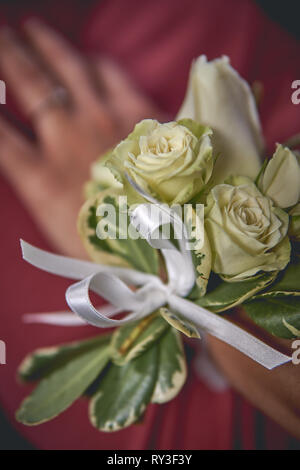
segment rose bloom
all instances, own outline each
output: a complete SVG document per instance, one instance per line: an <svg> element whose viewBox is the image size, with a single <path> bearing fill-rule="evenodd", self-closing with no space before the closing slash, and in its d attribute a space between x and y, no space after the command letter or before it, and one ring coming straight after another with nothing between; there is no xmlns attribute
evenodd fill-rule
<svg viewBox="0 0 300 470"><path fill-rule="evenodd" d="M245 183L237 186L229 184L221 184L214 187L208 195L205 222L205 227L210 241L212 252L212 269L229 281L238 281L249 277L261 271L283 270L290 258L290 244L287 235L289 216L283 210L275 206L271 199L262 195L254 183L246 178L236 178L236 181Z"/></svg>
<svg viewBox="0 0 300 470"><path fill-rule="evenodd" d="M211 177L213 166L212 148L210 138L212 131L208 128L200 125L189 119L180 121L161 124L156 120L146 119L137 124L133 132L114 149L108 161L108 166L116 177L120 181L130 190L128 183L124 177L125 172L145 191L163 202L170 204L183 204L191 199L195 195L201 191Z"/></svg>
<svg viewBox="0 0 300 470"><path fill-rule="evenodd" d="M278 207L285 208L291 207L298 203L300 196L300 167L296 156L290 149L279 144L277 144L276 150L272 158L268 162L259 180L259 188L263 194L271 198Z"/></svg>
<svg viewBox="0 0 300 470"><path fill-rule="evenodd" d="M224 56L208 62L206 56L202 55L193 62L190 73L189 83L184 101L177 115L177 119L192 118L198 122L205 123L212 128L212 143L215 153L221 157L216 160L213 177L215 184L221 183L232 174L240 174L241 170L243 175L254 179L257 175L261 166L261 160L264 150L264 145L259 118L253 94L247 82L231 67L229 58Z"/></svg>

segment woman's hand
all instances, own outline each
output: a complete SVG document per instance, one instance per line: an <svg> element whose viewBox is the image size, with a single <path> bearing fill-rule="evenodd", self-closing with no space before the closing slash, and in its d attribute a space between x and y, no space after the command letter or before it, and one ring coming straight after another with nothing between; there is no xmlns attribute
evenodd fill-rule
<svg viewBox="0 0 300 470"><path fill-rule="evenodd" d="M84 256L81 244L76 232L76 220L78 211L82 202L82 185L89 177L90 163L130 132L136 122L146 117L160 118L160 114L153 104L140 93L136 89L128 78L110 61L100 59L91 65L86 61L59 35L48 27L36 21L30 21L26 27L28 42L22 42L11 30L5 29L0 34L0 68L2 77L24 111L31 119L37 138L36 142L30 141L1 117L0 122L0 168L17 191L40 228L57 250L72 256Z"/></svg>

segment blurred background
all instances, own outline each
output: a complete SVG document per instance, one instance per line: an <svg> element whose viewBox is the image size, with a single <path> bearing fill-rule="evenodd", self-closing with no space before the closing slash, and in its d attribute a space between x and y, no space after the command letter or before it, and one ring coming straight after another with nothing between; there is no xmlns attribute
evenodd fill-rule
<svg viewBox="0 0 300 470"><path fill-rule="evenodd" d="M111 141L99 142L90 131L91 124L78 143L70 128L70 134L83 156L89 147L90 162L127 132L126 123L105 131L102 108L106 107L106 97L102 95L102 82L117 94L115 114L130 115L128 126L143 117L174 117L184 97L191 61L204 52L210 60L224 54L230 56L232 65L252 84L259 83L260 112L268 150L273 148L275 141L282 141L299 131L300 106L291 105L291 82L300 78L300 34L298 1L206 0L35 0L0 0L0 78L6 81L8 102L0 107L1 116L15 129L33 144L45 131L43 123L33 119L26 104L36 92L34 69L26 73L28 59L21 51L24 44L34 51L43 71L40 82L47 82L46 75L56 75L59 56L45 57L38 48L39 37L28 20L37 19L62 35L84 60L99 64L97 79L100 84L99 103L96 108L87 91L85 103L91 101L84 111L88 117L95 114L95 130L98 122L103 135L112 134ZM7 365L0 365L0 449L88 449L92 448L105 449L186 449L300 449L299 443L232 390L221 393L211 392L200 380L193 368L193 359L198 352L192 349L189 354L191 371L183 392L174 402L160 407L152 407L143 424L113 435L101 435L91 428L87 420L86 404L80 401L60 418L38 428L25 428L14 421L14 412L28 390L16 382L16 369L22 358L34 348L60 343L93 334L92 328L71 330L22 325L23 313L62 309L66 282L32 270L21 262L17 239L23 238L43 248L68 251L51 233L26 191L24 180L16 178L16 174L22 172L22 161L13 151L6 137L10 131L11 142L16 140L13 131L0 127L0 183L2 226L0 244L2 271L1 275L0 338L7 343ZM13 33L21 45L19 52L9 52ZM24 67L16 66L11 56L23 54ZM47 129L48 148L53 153L50 120ZM59 147L69 139L66 134L60 136ZM78 100L85 91L78 82ZM84 177L88 168L87 163L83 169ZM20 139L18 148L24 149ZM78 187L83 182L77 178Z"/></svg>

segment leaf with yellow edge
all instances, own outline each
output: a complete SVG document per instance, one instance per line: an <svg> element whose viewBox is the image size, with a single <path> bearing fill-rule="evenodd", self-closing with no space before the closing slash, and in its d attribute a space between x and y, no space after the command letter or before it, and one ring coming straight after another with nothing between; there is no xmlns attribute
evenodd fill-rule
<svg viewBox="0 0 300 470"><path fill-rule="evenodd" d="M153 395L153 391L156 383L158 367L158 346L155 344L141 355L121 366L122 367L112 364L108 371L101 381L96 393L90 403L89 412L91 421L94 426L101 431L110 432L117 431L131 425L139 420L142 416Z"/></svg>
<svg viewBox="0 0 300 470"><path fill-rule="evenodd" d="M112 336L111 349L111 357L113 362L118 365L123 365L127 363L142 354L158 340L168 327L168 323L156 312L155 312L141 320L123 326L117 329Z"/></svg>
<svg viewBox="0 0 300 470"><path fill-rule="evenodd" d="M197 212L189 206L189 210L186 210L185 215L185 221L191 238L191 242L193 246L191 253L196 273L196 283L189 296L190 299L200 298L205 295L210 274L212 261L211 250L209 240L203 225L203 220L201 221L200 213ZM203 233L204 237L202 246L197 246L202 242L199 240L200 234L196 232L198 231L202 224Z"/></svg>
<svg viewBox="0 0 300 470"><path fill-rule="evenodd" d="M241 304L252 298L256 294L271 285L279 272L275 271L274 272L266 273L252 278L248 280L232 283L222 282L213 290L201 298L196 300L195 303L216 313L225 311Z"/></svg>
<svg viewBox="0 0 300 470"><path fill-rule="evenodd" d="M115 197L121 195L121 191L117 189L106 189L106 190L99 192L87 200L83 205L80 210L77 221L77 229L84 247L90 258L96 263L115 266L130 267L130 264L118 254L114 253L107 240L100 240L97 236L96 229L99 219L96 215L97 208L102 203L106 196L113 194Z"/></svg>
<svg viewBox="0 0 300 470"><path fill-rule="evenodd" d="M158 345L159 349L158 367L158 371L156 384L152 398L152 403L164 403L173 399L180 391L186 380L187 370L184 351L181 336L175 329L170 328L167 333L163 335Z"/></svg>
<svg viewBox="0 0 300 470"><path fill-rule="evenodd" d="M165 307L159 308L159 312L164 319L174 328L184 334L188 337L195 338L200 338L200 335L198 329L191 323L177 314L176 314Z"/></svg>
<svg viewBox="0 0 300 470"><path fill-rule="evenodd" d="M26 382L33 382L41 379L47 376L57 369L81 355L96 347L106 346L109 343L111 335L104 334L84 340L76 341L59 345L37 349L25 357L18 368L18 376L21 381Z"/></svg>
<svg viewBox="0 0 300 470"><path fill-rule="evenodd" d="M114 188L106 190L99 193L84 204L80 212L78 220L78 230L84 245L88 253L94 261L102 264L106 264L131 267L143 272L154 274L158 274L158 251L149 245L145 239L141 238L134 239L130 235L130 221L128 210L127 200L122 190Z"/></svg>
<svg viewBox="0 0 300 470"><path fill-rule="evenodd" d="M107 364L109 360L109 346L103 344L95 346L92 350L88 350L64 364L43 379L41 381L29 397L24 400L16 414L17 421L27 425L36 425L50 420L58 415L66 409L77 399L82 395L92 382L96 379Z"/></svg>

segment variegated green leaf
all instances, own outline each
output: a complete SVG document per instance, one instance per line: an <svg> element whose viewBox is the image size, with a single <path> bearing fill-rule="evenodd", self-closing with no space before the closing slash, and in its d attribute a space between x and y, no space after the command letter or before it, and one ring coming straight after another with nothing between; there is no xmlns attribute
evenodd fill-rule
<svg viewBox="0 0 300 470"><path fill-rule="evenodd" d="M294 338L300 336L300 297L268 297L262 299L250 301L244 304L243 307L246 312L255 323L275 336L288 339Z"/></svg>
<svg viewBox="0 0 300 470"><path fill-rule="evenodd" d="M127 211L128 209L122 191L117 189L110 189L99 193L85 203L80 212L78 222L78 230L86 249L93 260L100 263L107 264L113 264L121 266L129 266L141 271L156 274L158 273L158 252L148 244L147 240L140 238L134 239L130 237L130 219ZM102 215L97 215L97 209L101 203L102 207ZM118 223L122 220L122 225ZM119 198L123 196L123 200ZM107 233L109 229L109 237Z"/></svg>
<svg viewBox="0 0 300 470"><path fill-rule="evenodd" d="M179 392L186 381L187 371L185 356L182 343L181 335L171 327L165 335L161 339L158 344L159 350L158 372L156 384L152 398L152 403L164 403L173 399Z"/></svg>
<svg viewBox="0 0 300 470"><path fill-rule="evenodd" d="M211 261L212 263L211 251L209 241L206 233L203 227L204 233L204 242L202 247L197 249L197 228L199 231L200 224L202 223L199 216L194 209L186 211L185 218L185 222L191 237L191 241L195 247L191 251L193 262L196 272L196 283L189 296L190 299L194 299L202 297L205 295L210 274L211 270Z"/></svg>
<svg viewBox="0 0 300 470"><path fill-rule="evenodd" d="M98 390L93 399L91 400L89 413L92 424L99 430L108 432L117 431L134 423L140 419L151 399L156 382L158 363L158 346L154 345L143 354L122 366L112 365L100 383Z"/></svg>
<svg viewBox="0 0 300 470"><path fill-rule="evenodd" d="M51 347L43 348L39 348L27 356L25 358L20 365L18 371L18 375L21 380L25 382L35 381L39 380L48 375L54 370L62 366L68 361L72 360L79 355L99 346L103 345L103 346L107 345L110 339L111 335L101 335L82 341L76 341L69 343Z"/></svg>
<svg viewBox="0 0 300 470"><path fill-rule="evenodd" d="M272 286L263 292L258 294L253 298L261 298L283 296L300 296L300 264L299 260L296 260L289 265L284 272L280 273L276 281Z"/></svg>
<svg viewBox="0 0 300 470"><path fill-rule="evenodd" d="M176 314L165 307L159 308L159 312L164 319L173 327L184 334L189 337L196 338L200 338L200 335L198 329L191 323L177 314Z"/></svg>
<svg viewBox="0 0 300 470"><path fill-rule="evenodd" d="M114 253L112 247L109 245L108 240L102 240L96 235L96 230L99 219L96 214L97 208L103 201L106 196L112 194L116 197L122 194L120 190L115 189L113 190L109 189L100 192L88 199L81 208L78 216L77 227L78 232L84 247L89 256L94 262L107 265L113 265L126 267L130 267L129 263L117 253Z"/></svg>
<svg viewBox="0 0 300 470"><path fill-rule="evenodd" d="M113 335L111 344L112 354L111 353L112 359L115 364L122 365L130 361L140 355L156 342L161 335L165 332L169 325L156 312L141 320L121 327L116 330Z"/></svg>
<svg viewBox="0 0 300 470"><path fill-rule="evenodd" d="M205 231L204 233L204 244L202 248L198 250L192 250L192 256L194 261L194 265L196 269L196 282L197 298L202 297L205 295L209 278L210 277L212 257L211 259L211 251L209 241Z"/></svg>
<svg viewBox="0 0 300 470"><path fill-rule="evenodd" d="M212 291L201 298L196 300L195 303L199 305L215 312L222 312L241 304L274 282L278 272L272 272L258 276L246 281L232 283L222 282Z"/></svg>
<svg viewBox="0 0 300 470"><path fill-rule="evenodd" d="M36 425L47 421L55 417L66 409L77 399L82 395L87 388L96 378L108 363L109 357L109 346L100 345L79 355L79 356L63 365L41 381L31 395L24 400L16 415L17 420L27 425Z"/></svg>

